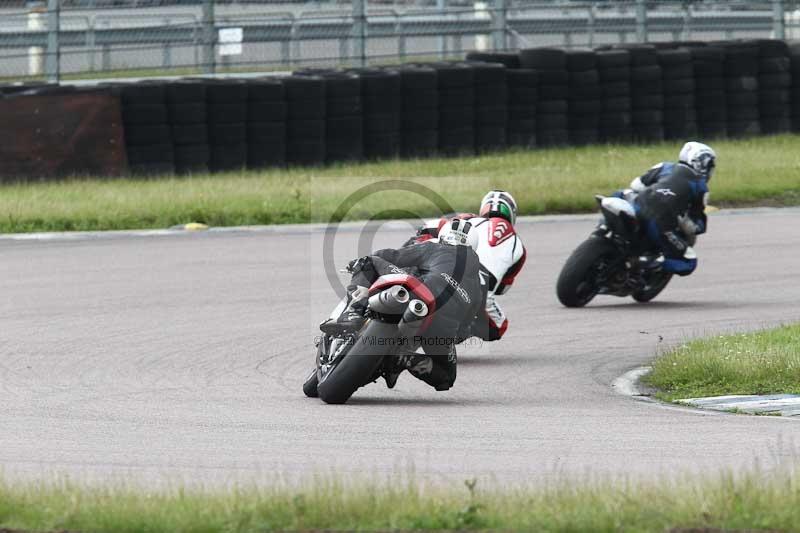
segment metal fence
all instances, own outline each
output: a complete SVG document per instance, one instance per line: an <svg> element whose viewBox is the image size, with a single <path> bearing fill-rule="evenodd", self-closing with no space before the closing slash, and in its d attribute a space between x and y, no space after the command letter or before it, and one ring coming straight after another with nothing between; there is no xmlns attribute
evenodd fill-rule
<svg viewBox="0 0 800 533"><path fill-rule="evenodd" d="M362 0L323 3L273 2L222 2L211 0L46 0L34 3L0 0L0 78L47 78L139 75L146 76L204 73L287 70L301 65L356 65L459 56L470 50L501 50L550 45L587 46L619 42L726 39L740 37L800 38L800 11L796 1L722 2L631 0L525 2L521 0L412 0L401 4Z"/></svg>

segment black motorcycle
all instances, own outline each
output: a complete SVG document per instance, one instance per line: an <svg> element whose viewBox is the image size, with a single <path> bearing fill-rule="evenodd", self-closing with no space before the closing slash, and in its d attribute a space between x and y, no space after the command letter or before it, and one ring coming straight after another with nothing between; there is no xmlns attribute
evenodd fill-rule
<svg viewBox="0 0 800 533"><path fill-rule="evenodd" d="M645 237L631 205L619 198L596 196L604 221L592 235L574 250L562 269L557 282L557 296L561 303L568 307L582 307L589 303L596 295L601 294L623 297L631 296L638 302L648 302L662 292L672 278L672 274L658 269L656 260L660 254Z"/></svg>
<svg viewBox="0 0 800 533"><path fill-rule="evenodd" d="M318 397L328 404L344 404L358 388L397 370L394 363L397 355L417 352L420 336L427 328L435 310L435 298L426 285L411 274L389 274L380 277L370 286L366 315L366 321L359 331L347 331L336 334L324 334L317 341L316 367L303 384L303 391L307 397ZM334 320L343 310L347 301L343 300L330 315Z"/></svg>

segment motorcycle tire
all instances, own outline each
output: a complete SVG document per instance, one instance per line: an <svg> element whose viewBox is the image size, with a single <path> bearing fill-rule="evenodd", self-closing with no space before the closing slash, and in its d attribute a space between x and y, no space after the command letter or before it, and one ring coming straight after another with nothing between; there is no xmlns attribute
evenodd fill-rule
<svg viewBox="0 0 800 533"><path fill-rule="evenodd" d="M370 320L356 337L355 344L339 363L323 377L316 387L320 398L327 404L344 404L358 388L370 382L386 356L394 352L393 343L374 342L380 339L394 339L397 334L397 326L374 320Z"/></svg>
<svg viewBox="0 0 800 533"><path fill-rule="evenodd" d="M650 301L662 292L672 278L673 274L660 272L653 275L645 288L632 294L634 300L640 303L645 303Z"/></svg>
<svg viewBox="0 0 800 533"><path fill-rule="evenodd" d="M567 307L582 307L589 303L599 292L600 287L596 286L591 278L594 271L600 261L606 258L612 258L618 254L616 247L606 239L593 236L579 245L570 256L562 269L557 282L557 295L560 302Z"/></svg>
<svg viewBox="0 0 800 533"><path fill-rule="evenodd" d="M310 398L316 398L319 396L317 388L318 386L318 372L316 367L313 372L308 377L303 384L303 391L305 395Z"/></svg>

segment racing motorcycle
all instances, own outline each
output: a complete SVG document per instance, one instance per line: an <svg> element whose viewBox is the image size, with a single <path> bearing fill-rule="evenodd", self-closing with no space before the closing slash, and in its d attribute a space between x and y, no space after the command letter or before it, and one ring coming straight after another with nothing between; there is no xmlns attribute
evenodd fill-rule
<svg viewBox="0 0 800 533"><path fill-rule="evenodd" d="M303 391L307 397L317 397L329 404L344 404L358 388L398 370L395 365L396 356L417 352L420 336L428 327L435 309L435 299L429 288L412 274L396 273L379 277L369 289L365 323L359 331L349 331L333 334L323 334L317 341L316 367L303 383ZM330 318L336 319L348 304L345 297L331 313Z"/></svg>
<svg viewBox="0 0 800 533"><path fill-rule="evenodd" d="M563 266L557 282L557 297L565 307L583 307L599 294L623 297L631 296L638 302L648 302L662 292L673 276L653 267L660 254L645 237L631 204L622 198L596 196L603 219L597 231L575 249Z"/></svg>

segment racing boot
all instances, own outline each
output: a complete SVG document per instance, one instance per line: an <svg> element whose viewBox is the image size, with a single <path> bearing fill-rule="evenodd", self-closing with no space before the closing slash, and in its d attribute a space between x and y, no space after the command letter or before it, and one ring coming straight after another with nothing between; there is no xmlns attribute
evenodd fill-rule
<svg viewBox="0 0 800 533"><path fill-rule="evenodd" d="M364 315L367 308L368 296L368 287L356 286L348 295L348 303L338 318L334 319L328 319L320 325L320 330L324 333L333 335L350 331L359 331L364 324L366 320Z"/></svg>
<svg viewBox="0 0 800 533"><path fill-rule="evenodd" d="M388 359L387 357L384 369L383 376L389 389L391 389L395 386L400 374L407 369L408 362L413 354L410 355L400 354Z"/></svg>
<svg viewBox="0 0 800 533"><path fill-rule="evenodd" d="M402 370L398 371L388 371L384 372L383 376L386 382L387 388L393 389L399 377L402 372Z"/></svg>

